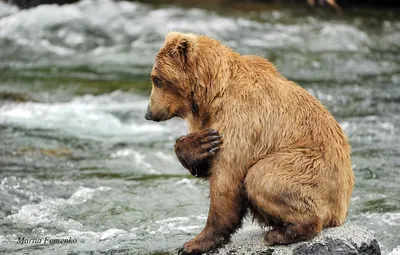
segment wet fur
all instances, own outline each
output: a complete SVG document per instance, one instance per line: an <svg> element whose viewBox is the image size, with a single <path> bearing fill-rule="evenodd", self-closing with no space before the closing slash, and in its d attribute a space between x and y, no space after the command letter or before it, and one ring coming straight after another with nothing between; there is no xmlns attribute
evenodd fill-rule
<svg viewBox="0 0 400 255"><path fill-rule="evenodd" d="M164 120L177 116L185 119L189 126L190 133L195 133L207 128L218 130L224 139L221 149L213 159L208 179L210 184L210 207L205 228L200 234L183 246L182 254L197 254L210 250L229 240L230 235L240 227L247 207L251 209L255 217L264 225L271 226L275 229L265 234L265 242L270 245L290 243L312 238L325 227L340 226L345 220L354 183L354 179L350 156L350 146L340 126L322 104L301 87L281 76L274 66L262 57L254 56L242 56L209 37L171 32L157 55L151 77L160 77L165 85L160 88L153 86L149 107L152 119L157 121Z"/></svg>

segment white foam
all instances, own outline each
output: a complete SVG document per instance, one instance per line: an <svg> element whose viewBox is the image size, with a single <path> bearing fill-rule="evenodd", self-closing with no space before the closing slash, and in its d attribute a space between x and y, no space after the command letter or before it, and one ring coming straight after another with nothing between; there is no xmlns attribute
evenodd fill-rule
<svg viewBox="0 0 400 255"><path fill-rule="evenodd" d="M113 238L117 238L119 236L127 234L128 232L124 230L116 229L109 229L102 233L101 234L99 239L102 240L110 239Z"/></svg>
<svg viewBox="0 0 400 255"><path fill-rule="evenodd" d="M186 178L182 178L184 179L181 179L175 182L177 185L183 185L181 184L192 185L197 181L195 180Z"/></svg>
<svg viewBox="0 0 400 255"><path fill-rule="evenodd" d="M76 230L70 229L63 233L58 234L52 237L55 238L67 238L72 237L78 241L83 247L88 247L87 245L95 245L95 247L101 250L104 247L109 249L112 248L119 248L121 241L126 240L133 240L137 237L136 233L130 231L130 232L120 229L110 229L103 231L98 232L92 231ZM76 247L76 244L73 245ZM82 249L88 249L84 248Z"/></svg>
<svg viewBox="0 0 400 255"><path fill-rule="evenodd" d="M110 155L111 158L126 158L131 159L132 162L141 168L145 168L147 173L155 174L159 174L160 172L156 170L155 169L149 162L151 161L152 155L134 150L130 148L126 149L118 150Z"/></svg>
<svg viewBox="0 0 400 255"><path fill-rule="evenodd" d="M149 233L155 235L153 234L184 233L190 233L197 232L194 230L201 230L201 228L205 226L202 224L193 224L193 222L202 223L198 221L200 220L204 220L204 216L202 215L203 216L191 217L175 217L169 218L162 220L156 221L155 223L158 227L158 228L149 232Z"/></svg>
<svg viewBox="0 0 400 255"><path fill-rule="evenodd" d="M135 111L144 116L148 101L149 100L132 95L125 98L121 92L115 92L111 94L96 96L89 95L75 98L69 102L48 104L31 102L19 104L8 104L0 107L0 124L12 124L29 128L38 128L62 130L78 136L97 138L102 137L110 138L110 136L122 139L126 139L127 135L136 137L145 135L151 132L152 135L163 134L169 134L170 130L164 123L160 124L146 121L135 121L132 120L124 122L112 113L115 112L122 112Z"/></svg>
<svg viewBox="0 0 400 255"><path fill-rule="evenodd" d="M130 149L125 149L119 150L115 152L110 155L111 158L125 158L134 156L139 153L140 152L138 152L134 150L129 148Z"/></svg>
<svg viewBox="0 0 400 255"><path fill-rule="evenodd" d="M59 210L63 208L68 205L78 205L86 202L92 199L94 194L97 192L106 191L111 188L101 187L94 189L84 187L80 187L70 198L66 199L56 199L48 198L44 200L37 204L32 204L24 205L18 212L6 217L10 219L15 222L22 223L35 226L42 224L54 226L65 229L80 229L83 227L81 223L72 219L66 219L58 214Z"/></svg>
<svg viewBox="0 0 400 255"><path fill-rule="evenodd" d="M147 232L153 235L160 234L169 234L174 233L172 234L189 233L196 233L200 231L204 228L207 217L204 213L203 215L184 217L174 217L168 218L161 220L156 221L154 224L158 228L153 229L152 225L147 227ZM245 219L242 230L247 230L260 229L260 225L252 223L251 219ZM139 231L135 228L130 231Z"/></svg>
<svg viewBox="0 0 400 255"><path fill-rule="evenodd" d="M16 12L18 11L18 9L15 5L11 5L6 3L2 1L0 1L0 17L6 16Z"/></svg>
<svg viewBox="0 0 400 255"><path fill-rule="evenodd" d="M131 27L126 25L127 21L122 14L134 15L140 4L124 2L115 2L108 0L85 0L74 4L67 4L62 6L54 5L41 5L35 8L18 11L8 9L12 8L4 4L1 5L8 8L3 12L10 14L0 20L0 37L12 40L19 44L29 46L37 50L52 52L59 55L73 55L77 50L71 50L68 46L78 45L83 43L90 39L86 34L85 28L89 29L97 29L101 27L105 33L110 33L114 39L122 39L121 35L126 33L122 31L124 27ZM47 30L59 25L64 23L67 30L61 28L56 34L63 45L61 46L47 40L45 38L54 38L54 34ZM103 38L94 38L101 43ZM27 37L31 40L22 40ZM73 26L80 23L80 26ZM77 29L80 27L84 29Z"/></svg>
<svg viewBox="0 0 400 255"><path fill-rule="evenodd" d="M7 238L5 236L1 235L0 236L0 244L2 244L6 242L7 240Z"/></svg>
<svg viewBox="0 0 400 255"><path fill-rule="evenodd" d="M161 151L157 151L155 154L155 156L162 160L164 162L175 163L176 161L176 157L172 154L167 154Z"/></svg>
<svg viewBox="0 0 400 255"><path fill-rule="evenodd" d="M14 201L16 203L12 203L12 210L18 210L19 207L17 207L18 204L31 202L44 199L43 191L41 185L38 184L38 180L27 178L22 179L14 176L4 177L0 182L0 190L2 194L4 200Z"/></svg>
<svg viewBox="0 0 400 255"><path fill-rule="evenodd" d="M396 247L393 251L388 254L389 255L400 255L400 245Z"/></svg>
<svg viewBox="0 0 400 255"><path fill-rule="evenodd" d="M146 156L143 154L141 154L137 153L139 154L134 154L134 158L136 163L139 164L140 164L148 168L148 169L152 169L151 163L150 165L145 159Z"/></svg>
<svg viewBox="0 0 400 255"><path fill-rule="evenodd" d="M93 196L96 191L107 191L112 189L107 187L100 187L96 189L92 189L84 187L80 187L70 198L66 200L67 203L72 205L79 204L86 202L88 200L92 199Z"/></svg>

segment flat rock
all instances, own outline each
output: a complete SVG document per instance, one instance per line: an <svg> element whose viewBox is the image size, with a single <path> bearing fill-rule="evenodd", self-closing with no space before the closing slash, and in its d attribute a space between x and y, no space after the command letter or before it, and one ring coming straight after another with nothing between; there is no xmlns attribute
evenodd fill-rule
<svg viewBox="0 0 400 255"><path fill-rule="evenodd" d="M245 230L241 231L233 237L231 242L209 254L216 255L237 255L241 254L246 255L323 255L357 255L380 255L381 253L378 242L368 231L353 224L347 223L339 227L325 229L316 237L309 241L296 243L291 245L269 246L264 245L262 240L263 236L263 231L258 230Z"/></svg>

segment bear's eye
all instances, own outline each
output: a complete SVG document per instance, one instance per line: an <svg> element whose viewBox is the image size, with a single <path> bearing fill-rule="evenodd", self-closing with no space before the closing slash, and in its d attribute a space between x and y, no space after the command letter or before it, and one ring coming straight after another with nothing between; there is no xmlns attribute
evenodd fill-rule
<svg viewBox="0 0 400 255"><path fill-rule="evenodd" d="M155 76L152 80L154 85L159 88L162 87L162 80L156 77Z"/></svg>

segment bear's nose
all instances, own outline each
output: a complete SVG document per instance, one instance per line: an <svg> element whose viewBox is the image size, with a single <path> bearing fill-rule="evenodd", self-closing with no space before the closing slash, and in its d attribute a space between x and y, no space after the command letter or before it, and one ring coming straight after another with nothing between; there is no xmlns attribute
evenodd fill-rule
<svg viewBox="0 0 400 255"><path fill-rule="evenodd" d="M153 120L153 115L149 107L148 106L147 111L145 115L145 119L148 120Z"/></svg>

